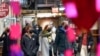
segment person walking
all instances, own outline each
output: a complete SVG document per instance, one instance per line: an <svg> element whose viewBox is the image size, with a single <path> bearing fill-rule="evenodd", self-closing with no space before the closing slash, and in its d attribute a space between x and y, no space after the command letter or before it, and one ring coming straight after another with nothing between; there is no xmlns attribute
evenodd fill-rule
<svg viewBox="0 0 100 56"><path fill-rule="evenodd" d="M40 44L41 42L40 46L41 44L39 52L43 53L42 54L42 56L51 56L50 51L50 47L51 37L50 37L52 33L50 32L51 30L49 27L49 25L46 25L44 29L41 33L40 36L41 34L41 39Z"/></svg>
<svg viewBox="0 0 100 56"><path fill-rule="evenodd" d="M93 38L90 32L84 31L83 30L81 37L80 35L79 39L78 43L79 41L79 45L78 48L79 46L80 56L88 56L88 47L90 49L92 47L93 43Z"/></svg>
<svg viewBox="0 0 100 56"><path fill-rule="evenodd" d="M66 28L65 30L66 25L68 25L66 21L65 21L60 25L62 26L59 26L56 32L55 47L54 50L55 48L54 54L55 52L55 56L57 56L57 52L59 56L64 56L64 52L68 49L70 48L69 45L69 43L67 39L66 32Z"/></svg>

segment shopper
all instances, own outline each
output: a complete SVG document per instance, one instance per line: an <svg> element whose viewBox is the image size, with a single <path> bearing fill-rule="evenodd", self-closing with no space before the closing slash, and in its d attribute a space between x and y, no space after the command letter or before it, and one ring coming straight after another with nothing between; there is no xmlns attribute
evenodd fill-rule
<svg viewBox="0 0 100 56"><path fill-rule="evenodd" d="M73 43L74 43L76 39L75 40L76 36L75 35L75 31L73 27L72 28L72 24L67 25L65 26L66 32L66 37L67 43L67 47L64 55L67 56L67 53L69 49L71 53L70 55L72 56L74 53L74 48Z"/></svg>
<svg viewBox="0 0 100 56"><path fill-rule="evenodd" d="M10 48L8 47L10 47L10 43L9 34L9 28L6 28L2 35L1 34L0 41L3 41L3 45L2 56L9 56L10 52Z"/></svg>
<svg viewBox="0 0 100 56"><path fill-rule="evenodd" d="M64 56L64 52L67 51L65 50L69 48L68 44L69 46L69 44L67 39L65 26L68 25L66 21L65 21L60 25L62 26L59 26L56 33L55 46L55 51L54 51L56 56L58 50L58 55L60 56Z"/></svg>
<svg viewBox="0 0 100 56"><path fill-rule="evenodd" d="M83 31L81 36L79 37L79 47L81 48L79 50L80 50L80 56L88 56L88 48L90 49L92 46L93 45L93 39L91 33L88 33L87 31ZM87 48L87 47L89 47Z"/></svg>
<svg viewBox="0 0 100 56"><path fill-rule="evenodd" d="M93 44L94 40L93 42L93 37L91 32L89 32L88 35L88 42L87 47L88 45L87 49L88 49L89 56L91 56L92 48Z"/></svg>
<svg viewBox="0 0 100 56"><path fill-rule="evenodd" d="M49 52L50 56L54 56L54 44L56 36L56 28L53 23L52 21L49 25L50 27L48 28L52 30L49 31L51 32L50 39L51 37L51 41L50 44L49 42L50 46Z"/></svg>
<svg viewBox="0 0 100 56"><path fill-rule="evenodd" d="M43 53L42 54L42 56L50 56L50 52L48 51L50 51L50 47L51 37L50 38L51 34L51 31L50 33L51 29L50 30L49 25L46 25L44 29L41 33L41 39L40 44L41 42L40 46L41 44L39 52Z"/></svg>
<svg viewBox="0 0 100 56"><path fill-rule="evenodd" d="M32 31L32 27L30 26L28 26L26 30L26 32L22 38L21 41L22 50L23 50L25 56L36 56L39 46L39 42L37 41L39 41L37 35Z"/></svg>
<svg viewBox="0 0 100 56"><path fill-rule="evenodd" d="M41 31L42 31L42 27L39 25L35 25L33 28L33 32L37 34L38 37Z"/></svg>

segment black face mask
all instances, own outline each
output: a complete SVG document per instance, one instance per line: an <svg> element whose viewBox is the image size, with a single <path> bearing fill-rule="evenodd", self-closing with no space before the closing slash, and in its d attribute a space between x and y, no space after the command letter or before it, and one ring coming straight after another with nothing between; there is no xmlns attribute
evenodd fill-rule
<svg viewBox="0 0 100 56"><path fill-rule="evenodd" d="M29 33L32 34L33 32L33 30L30 30Z"/></svg>

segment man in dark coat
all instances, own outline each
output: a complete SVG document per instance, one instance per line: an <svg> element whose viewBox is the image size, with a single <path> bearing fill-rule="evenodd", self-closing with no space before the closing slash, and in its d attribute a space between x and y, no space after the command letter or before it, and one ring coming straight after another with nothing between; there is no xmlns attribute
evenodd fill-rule
<svg viewBox="0 0 100 56"><path fill-rule="evenodd" d="M33 28L33 32L39 36L40 32L42 31L42 27L39 25L35 25Z"/></svg>
<svg viewBox="0 0 100 56"><path fill-rule="evenodd" d="M71 48L70 44L67 39L65 26L67 25L66 22L63 22L61 26L59 27L58 28L56 34L55 45L55 49L54 47L55 51L54 50L55 54L57 54L57 49L58 51L59 56L64 56L64 51L67 49ZM57 55L55 55L55 56L56 56Z"/></svg>
<svg viewBox="0 0 100 56"><path fill-rule="evenodd" d="M0 38L0 41L3 41L3 45L2 56L9 56L10 50L9 51L10 47L9 49L10 45L10 41L9 36L9 29L7 28L3 33Z"/></svg>

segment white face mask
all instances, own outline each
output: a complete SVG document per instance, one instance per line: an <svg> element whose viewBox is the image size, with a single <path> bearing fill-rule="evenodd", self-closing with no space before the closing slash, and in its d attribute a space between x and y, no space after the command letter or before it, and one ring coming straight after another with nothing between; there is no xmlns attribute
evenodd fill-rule
<svg viewBox="0 0 100 56"><path fill-rule="evenodd" d="M38 28L37 26L36 30L40 29Z"/></svg>

